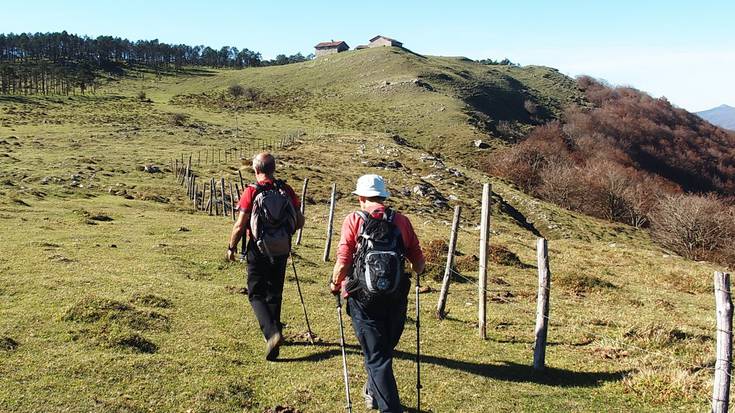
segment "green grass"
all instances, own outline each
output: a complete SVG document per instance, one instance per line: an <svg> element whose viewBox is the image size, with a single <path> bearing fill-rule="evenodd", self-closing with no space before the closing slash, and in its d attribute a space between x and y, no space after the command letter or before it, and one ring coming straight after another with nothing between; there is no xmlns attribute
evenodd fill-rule
<svg viewBox="0 0 735 413"><path fill-rule="evenodd" d="M467 258L477 253L481 183L493 183L492 243L508 249L489 269L488 340L479 340L476 329L477 274L473 259L465 259L462 274L471 281L451 284L446 321L433 318L439 285L429 273L422 282L434 290L422 295L423 405L432 411L689 411L706 409L714 357L714 311L710 288L711 264L684 260L656 247L644 232L573 213L529 197L502 180L486 177L455 149L480 133L469 126L459 72L466 69L472 82L485 71L512 77L533 90L550 113L555 103L574 98L572 89L558 86L551 69L478 66L457 58L423 57L385 49L346 53L304 64L240 71L212 71L212 76L130 79L111 85L96 97L0 99L0 362L0 411L140 412L145 411L263 411L276 405L288 405L306 412L341 412L343 397L335 308L325 285L331 264L321 262L330 185L338 184L337 224L356 204L349 194L358 175L369 172L384 174L394 195L392 204L409 215L423 243L448 237L452 208L436 208L430 199L412 194L415 185L428 183L464 211L457 249ZM313 347L304 338L305 327L291 271L285 289L284 318L288 343L278 364L263 361L264 342L241 288L245 285L244 265L223 261L231 220L194 211L166 168L173 158L211 148L244 147L249 157L254 138L278 137L300 127L307 133L298 144L277 151L279 174L299 189L302 178L310 178L304 245L296 247L296 262L313 330L321 340ZM234 81L287 95L303 89L312 106L303 109L241 110L238 140L231 113L216 106L172 105L172 97L221 91ZM531 227L549 239L552 285L547 373L531 371L536 289L535 240ZM395 369L403 403L414 405L414 305L410 299L408 325L396 352ZM358 112L368 117L405 120L400 133L416 144L449 148L445 168L426 158L423 150L399 145L373 124L356 122ZM347 322L348 359L353 389L359 389L365 379L358 347ZM195 167L202 177L232 177L242 165L236 161ZM399 82L443 72L449 79L431 83L437 93ZM190 115L185 126L172 126L169 115L178 111ZM138 169L147 162L163 166L163 174L148 174ZM143 88L154 103L139 102L134 95ZM344 112L342 123L324 118L324 113ZM402 167L387 170L378 165L398 159ZM380 91L384 79L398 86ZM431 111L432 105L444 105L445 111Z"/></svg>

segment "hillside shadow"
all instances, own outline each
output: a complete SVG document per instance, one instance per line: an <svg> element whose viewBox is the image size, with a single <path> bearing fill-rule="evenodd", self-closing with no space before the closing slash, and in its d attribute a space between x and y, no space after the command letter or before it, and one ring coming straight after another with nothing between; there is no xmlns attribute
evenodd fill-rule
<svg viewBox="0 0 735 413"><path fill-rule="evenodd" d="M489 364L451 359L443 357L425 354L421 356L422 364L430 364L483 377L502 381L518 383L533 383L557 387L595 387L600 386L607 382L621 380L629 370L620 370L612 372L593 372L575 371L550 367L542 372L535 371L532 366L506 361L495 364ZM341 356L339 345L335 343L323 342L317 343L312 347L333 347L327 350L320 351L304 356L292 358L280 358L277 362L318 362ZM397 350L394 353L394 358L410 361L415 361L415 354ZM359 346L355 345L346 345L346 354L361 354ZM293 343L290 345L303 346L313 346L308 343Z"/></svg>
<svg viewBox="0 0 735 413"><path fill-rule="evenodd" d="M37 104L39 103L35 100L25 96L11 95L0 95L0 103L6 103L29 104Z"/></svg>
<svg viewBox="0 0 735 413"><path fill-rule="evenodd" d="M516 223L518 225L538 237L542 237L543 236L533 223L529 222L524 214L507 202L498 194L496 194L500 200L500 210L513 219Z"/></svg>

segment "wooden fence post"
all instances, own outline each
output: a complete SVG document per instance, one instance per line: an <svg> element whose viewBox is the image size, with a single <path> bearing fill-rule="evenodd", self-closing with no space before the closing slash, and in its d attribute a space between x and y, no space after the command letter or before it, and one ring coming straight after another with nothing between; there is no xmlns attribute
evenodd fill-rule
<svg viewBox="0 0 735 413"><path fill-rule="evenodd" d="M535 332L534 360L533 365L534 370L541 371L545 369L545 352L547 343L547 339L549 320L549 302L551 282L551 274L549 269L548 248L547 240L543 238L537 238L537 245L538 286L536 321Z"/></svg>
<svg viewBox="0 0 735 413"><path fill-rule="evenodd" d="M241 172L238 168L238 172L240 183L240 185L243 192L245 188L243 177Z"/></svg>
<svg viewBox="0 0 735 413"><path fill-rule="evenodd" d="M191 188L190 190L191 194L191 198L194 198L196 190L196 175L192 174L191 181L191 185L190 183Z"/></svg>
<svg viewBox="0 0 735 413"><path fill-rule="evenodd" d="M222 211L222 215L226 217L228 215L227 212L225 198L226 190L225 185L225 181L224 177L221 177L221 190L222 198L221 196Z"/></svg>
<svg viewBox="0 0 735 413"><path fill-rule="evenodd" d="M454 258L457 240L457 234L459 225L461 210L461 206L455 206L453 221L451 229L449 246L448 247L447 259L441 289L437 306L437 317L443 320L446 314L445 309L449 286L453 268Z"/></svg>
<svg viewBox="0 0 735 413"><path fill-rule="evenodd" d="M216 186L214 178L210 178L210 193L211 191L210 197L212 201L210 211L210 215L218 215L219 213L217 199L217 193Z"/></svg>
<svg viewBox="0 0 735 413"><path fill-rule="evenodd" d="M232 182L229 183L230 197L230 205L233 221L237 220L236 219L236 209L234 193L233 186Z"/></svg>
<svg viewBox="0 0 735 413"><path fill-rule="evenodd" d="M180 175L179 180L179 184L183 186L186 180L186 176L188 175L188 167L184 166L185 165L182 160L183 173Z"/></svg>
<svg viewBox="0 0 735 413"><path fill-rule="evenodd" d="M301 196L300 200L301 202L301 206L300 211L302 215L304 214L305 210L305 200L309 178L305 178L303 184ZM297 234L296 245L300 245L302 238L303 227L299 229Z"/></svg>
<svg viewBox="0 0 735 413"><path fill-rule="evenodd" d="M336 200L336 183L333 183L330 201L330 208L328 221L327 232L327 236L326 240L324 253L323 257L323 261L327 262L329 259L331 245L331 241L333 232L333 226L334 212Z"/></svg>
<svg viewBox="0 0 735 413"><path fill-rule="evenodd" d="M478 321L479 335L483 340L487 338L486 329L487 281L487 270L489 247L490 217L490 194L491 192L489 183L483 184L481 223L480 243L479 254L478 295Z"/></svg>
<svg viewBox="0 0 735 413"><path fill-rule="evenodd" d="M729 404L729 397L730 377L732 357L732 329L733 307L731 296L730 273L714 272L714 289L716 305L716 330L717 330L715 371L713 387L712 404L712 413L727 413Z"/></svg>

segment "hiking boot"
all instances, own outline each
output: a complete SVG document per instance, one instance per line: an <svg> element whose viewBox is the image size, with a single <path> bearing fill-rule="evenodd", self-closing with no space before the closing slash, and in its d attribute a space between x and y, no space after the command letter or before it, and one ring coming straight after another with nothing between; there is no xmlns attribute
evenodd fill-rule
<svg viewBox="0 0 735 413"><path fill-rule="evenodd" d="M365 402L366 408L373 410L378 410L378 405L373 396L369 393L368 388L368 384L366 381L362 389L362 393Z"/></svg>
<svg viewBox="0 0 735 413"><path fill-rule="evenodd" d="M280 332L277 332L267 340L266 345L266 360L273 361L277 359L279 355L279 348L283 342L283 337Z"/></svg>

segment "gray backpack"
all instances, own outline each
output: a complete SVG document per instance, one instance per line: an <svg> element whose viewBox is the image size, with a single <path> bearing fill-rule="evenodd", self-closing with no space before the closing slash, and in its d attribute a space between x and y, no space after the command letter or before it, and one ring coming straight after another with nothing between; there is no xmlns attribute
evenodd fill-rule
<svg viewBox="0 0 735 413"><path fill-rule="evenodd" d="M400 229L392 222L396 214L390 209L386 209L382 217L376 218L370 214L363 211L355 212L363 219L358 233L357 246L353 259L353 273L346 286L349 294L367 306L395 295L405 283L404 269L405 253Z"/></svg>
<svg viewBox="0 0 735 413"><path fill-rule="evenodd" d="M291 247L291 237L296 232L297 213L285 188L285 181L277 180L271 185L263 185L255 184L256 191L254 196L250 222L251 236L259 251L268 257L272 263L275 257L289 255Z"/></svg>

